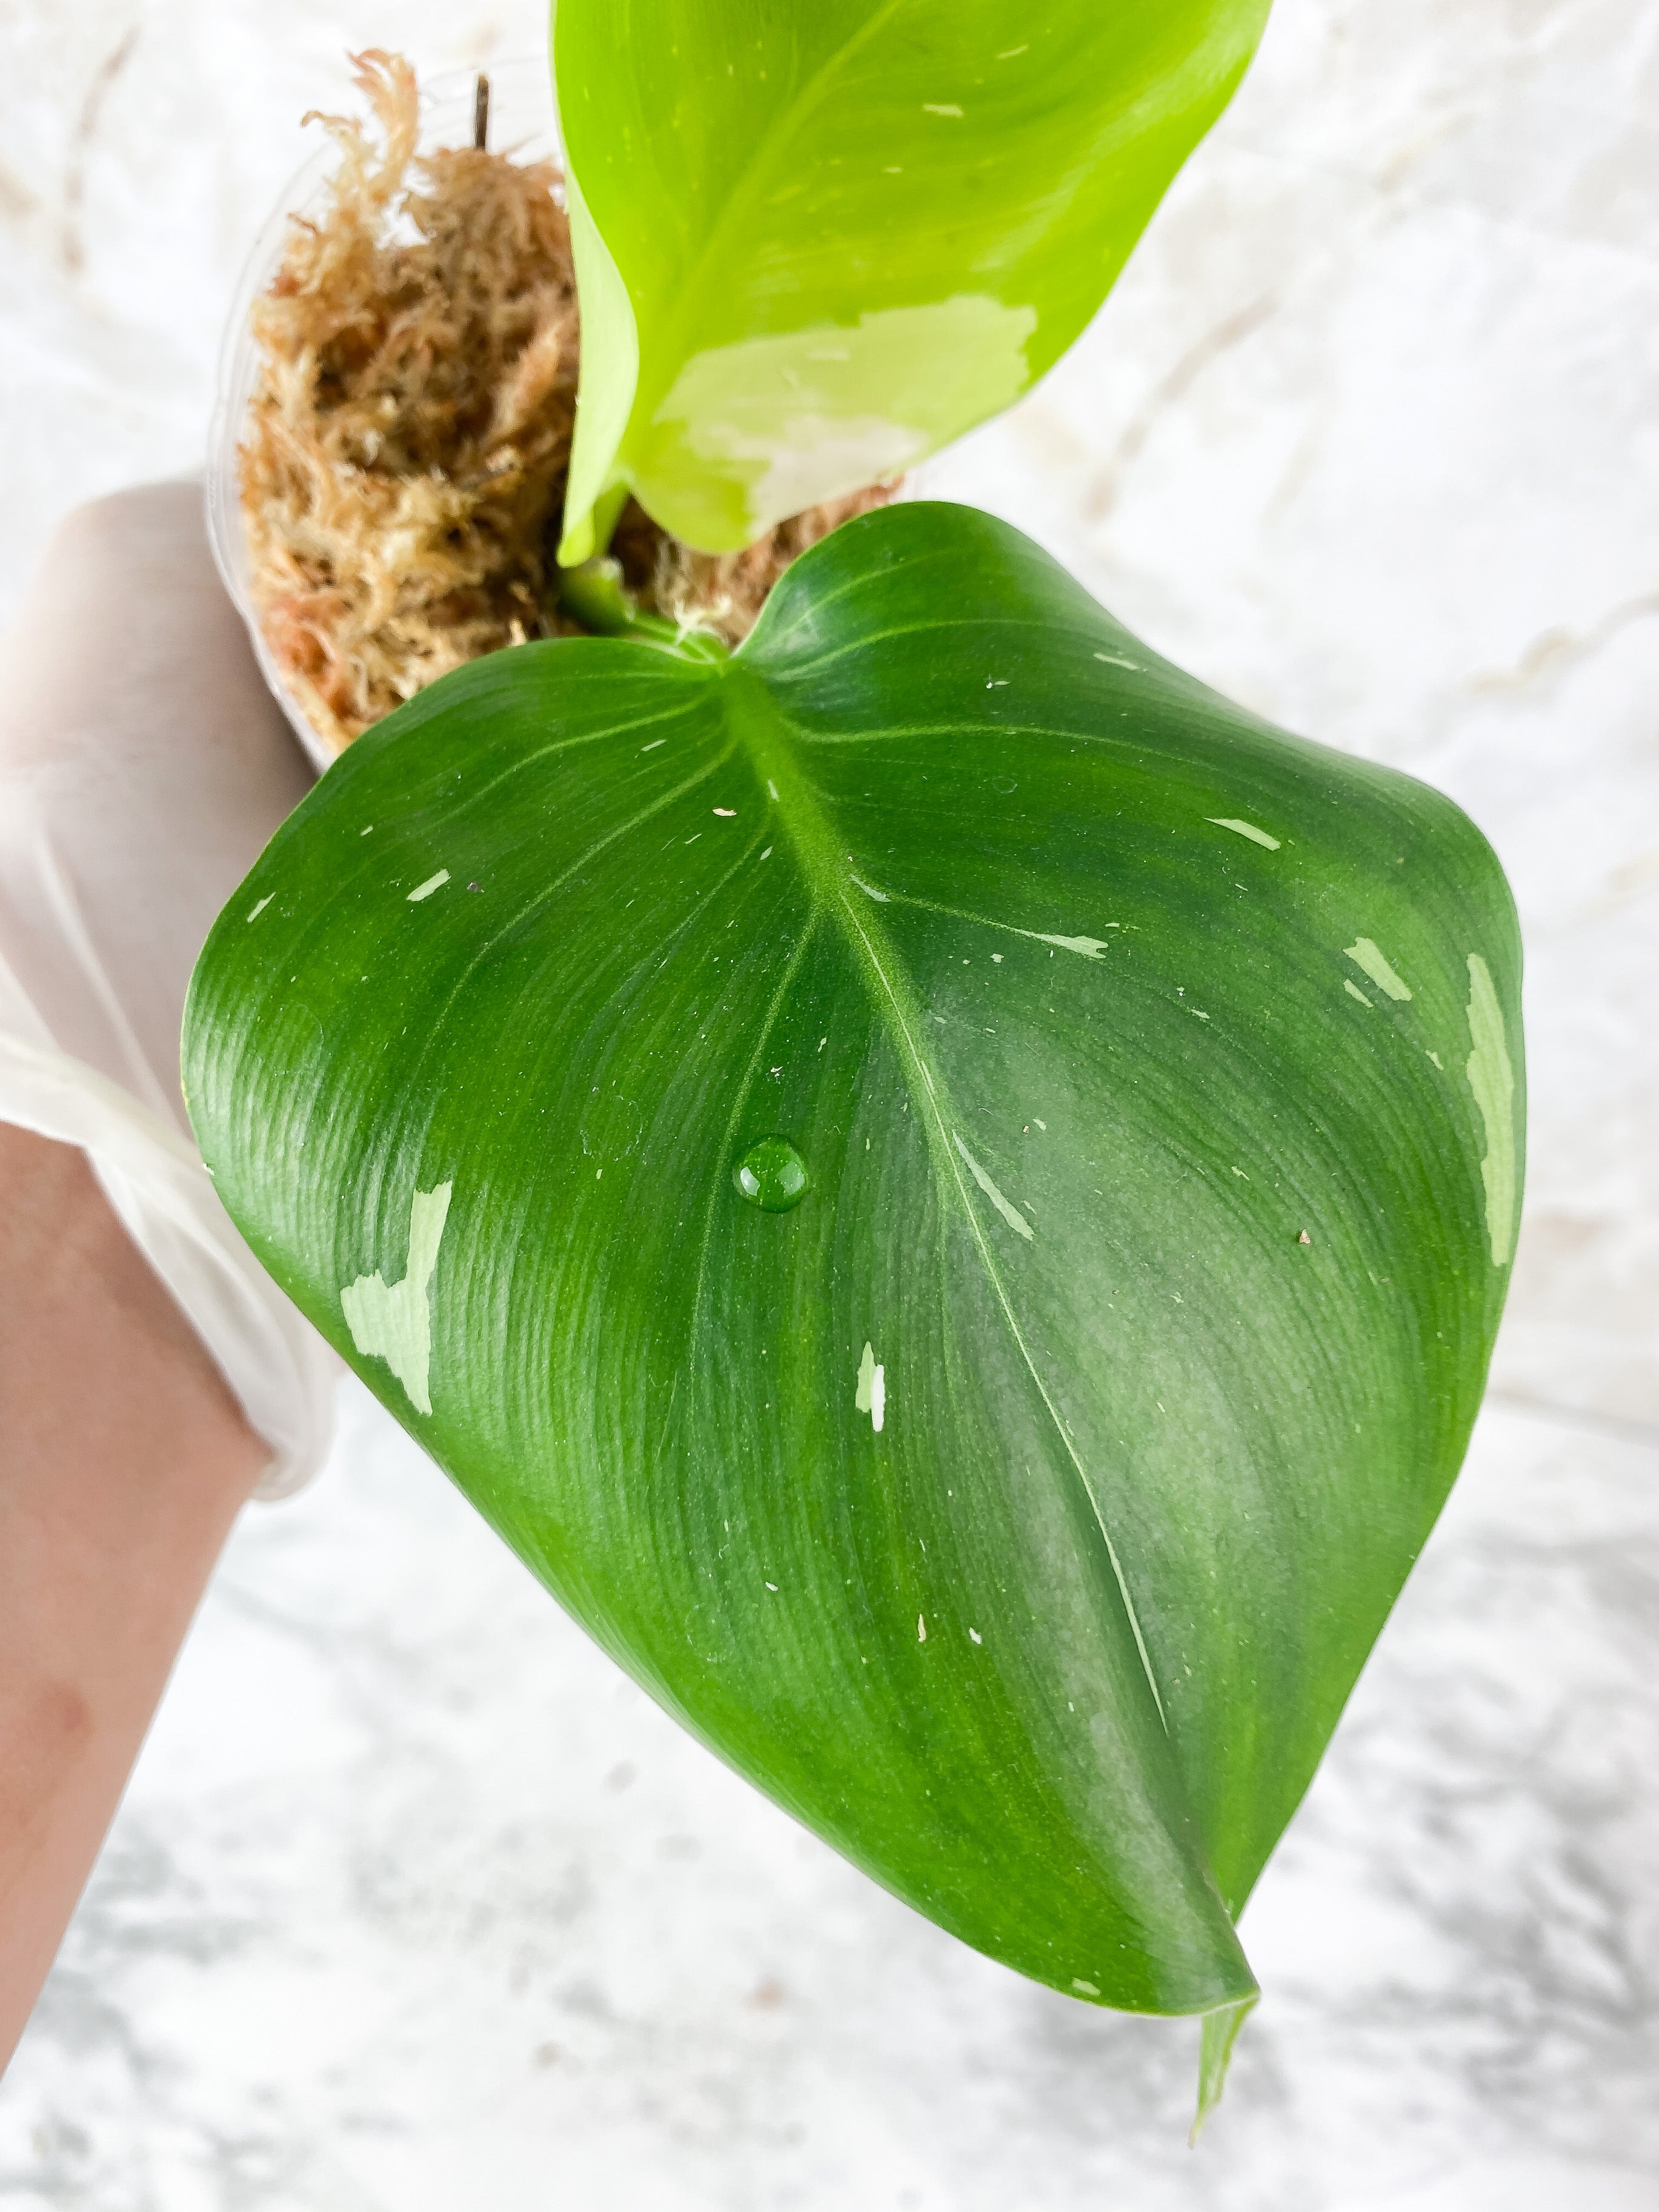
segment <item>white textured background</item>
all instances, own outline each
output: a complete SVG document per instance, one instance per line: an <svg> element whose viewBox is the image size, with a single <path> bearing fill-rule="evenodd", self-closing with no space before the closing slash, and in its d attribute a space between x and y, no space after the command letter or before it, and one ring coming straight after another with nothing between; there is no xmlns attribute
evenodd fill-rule
<svg viewBox="0 0 1659 2212"><path fill-rule="evenodd" d="M1095 330L1037 396L946 462L934 488L995 507L1044 540L1158 647L1275 720L1438 781L1481 822L1509 866L1527 927L1533 1133L1527 1221L1492 1401L1464 1479L1244 1926L1266 1994L1203 2147L1187 2152L1193 2029L1117 2020L1015 1981L879 1894L676 1733L580 1636L361 1393L326 1478L298 1504L247 1514L208 1601L122 1816L0 2102L0 2206L15 2212L1654 2212L1659 2206L1659 0L1285 0L1238 105L1183 176ZM0 613L11 603L52 519L85 495L200 462L219 330L244 252L301 153L299 112L342 100L347 44L398 43L429 73L536 49L541 11L518 0L0 0Z"/></svg>

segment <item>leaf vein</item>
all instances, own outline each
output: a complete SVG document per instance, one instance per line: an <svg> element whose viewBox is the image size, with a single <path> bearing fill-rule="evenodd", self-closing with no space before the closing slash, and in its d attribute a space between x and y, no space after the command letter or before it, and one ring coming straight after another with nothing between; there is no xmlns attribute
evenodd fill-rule
<svg viewBox="0 0 1659 2212"><path fill-rule="evenodd" d="M1128 1583L1093 1486L1032 1356L965 1184L927 1062L907 1021L899 995L882 962L875 943L843 893L838 902L849 927L862 945L871 970L879 983L907 1053L922 1077L927 1110L934 1123L939 1156L946 1164L983 1267L1012 1340L1088 1499L1102 1535L1146 1680L1166 1735L1168 1722Z"/></svg>

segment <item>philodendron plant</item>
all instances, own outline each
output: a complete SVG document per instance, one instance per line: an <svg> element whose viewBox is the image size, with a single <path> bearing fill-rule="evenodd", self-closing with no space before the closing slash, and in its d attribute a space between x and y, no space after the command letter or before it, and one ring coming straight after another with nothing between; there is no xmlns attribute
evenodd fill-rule
<svg viewBox="0 0 1659 2212"><path fill-rule="evenodd" d="M1234 1927L1456 1474L1483 1386L1516 1229L1522 1133L1517 926L1494 855L1456 807L1419 783L1279 732L1162 660L1013 529L960 506L902 502L848 524L794 563L740 650L656 628L525 645L452 673L355 744L271 842L204 951L185 1024L190 1109L226 1204L275 1277L606 1651L714 1751L900 1897L998 1960L1091 2003L1203 2018L1200 2112L1256 1989ZM582 291L586 350L564 552L591 562L628 490L667 527L712 550L922 455L1013 398L1078 332L1253 50L1266 0L560 0L554 49Z"/></svg>

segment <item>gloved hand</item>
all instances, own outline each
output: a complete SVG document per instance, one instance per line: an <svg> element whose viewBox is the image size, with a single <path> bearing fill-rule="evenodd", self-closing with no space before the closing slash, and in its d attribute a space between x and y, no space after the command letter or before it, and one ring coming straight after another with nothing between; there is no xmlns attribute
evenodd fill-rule
<svg viewBox="0 0 1659 2212"><path fill-rule="evenodd" d="M312 771L258 672L246 633L211 565L198 487L173 483L124 493L81 509L60 527L0 651L0 1119L83 1148L114 1211L195 1327L273 1458L258 1494L285 1495L316 1469L331 1434L338 1360L259 1266L220 1204L191 1138L179 1088L179 1042L185 994L195 959L218 910L312 781Z"/></svg>

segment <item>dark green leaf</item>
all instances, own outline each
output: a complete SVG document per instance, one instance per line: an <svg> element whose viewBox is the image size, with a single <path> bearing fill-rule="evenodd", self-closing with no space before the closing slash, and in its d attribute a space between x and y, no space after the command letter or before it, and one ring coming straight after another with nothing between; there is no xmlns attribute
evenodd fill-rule
<svg viewBox="0 0 1659 2212"><path fill-rule="evenodd" d="M915 504L848 525L795 564L738 655L696 662L622 639L530 644L449 676L352 747L270 845L203 955L186 1023L191 1110L228 1206L274 1274L575 1615L667 1709L810 1826L967 1942L1059 1989L1133 2010L1215 2013L1205 2049L1212 2093L1252 1984L1232 1921L1297 1801L1463 1455L1506 1285L1521 1162L1519 954L1511 902L1490 849L1455 806L1416 782L1277 733L1158 659L1017 532L968 510Z"/></svg>

